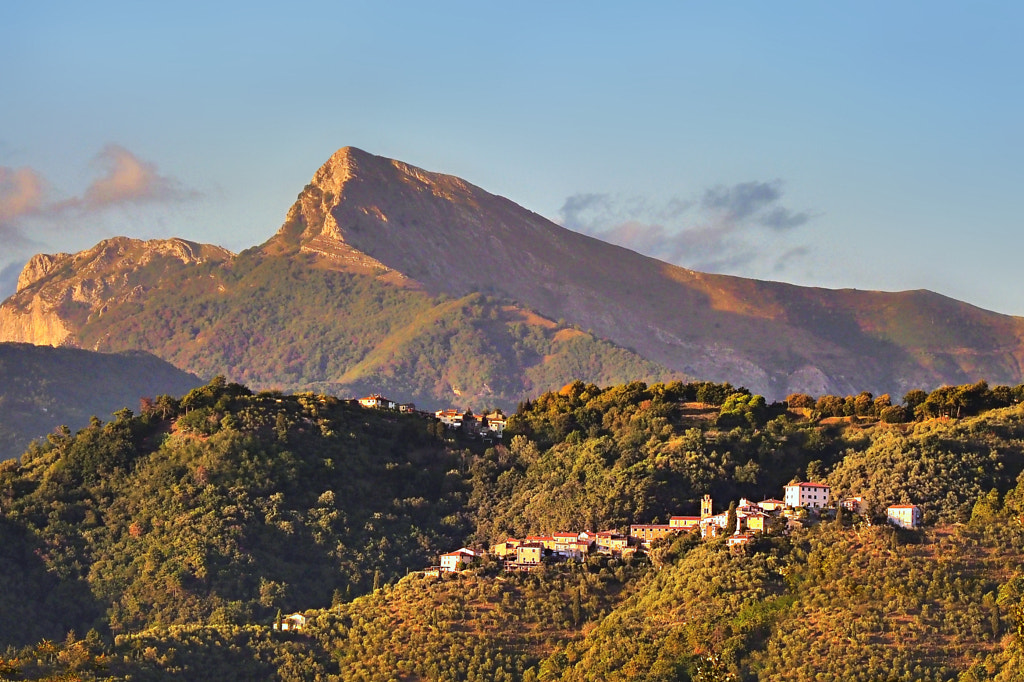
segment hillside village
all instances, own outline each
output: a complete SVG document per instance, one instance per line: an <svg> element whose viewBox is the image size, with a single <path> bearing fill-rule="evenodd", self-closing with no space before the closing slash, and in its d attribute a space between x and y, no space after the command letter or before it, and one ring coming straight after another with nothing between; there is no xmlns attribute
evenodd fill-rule
<svg viewBox="0 0 1024 682"><path fill-rule="evenodd" d="M650 551L655 544L683 533L697 533L703 539L724 537L728 548L740 552L760 536L787 534L794 526L816 521L839 510L861 515L868 513L863 496L846 498L837 505L833 504L830 485L814 482L797 482L784 486L783 499L768 499L754 503L744 497L723 512L714 513L711 495L703 495L700 516L672 515L667 524L631 524L628 534L615 529L595 532L587 530L558 531L547 535L529 535L522 538L508 538L491 546L489 551L464 547L440 555L438 564L419 571L423 576L438 578L472 568L488 557L498 560L504 572L520 572L536 570L545 565L584 561L591 556L623 558ZM886 507L886 522L902 529L918 529L923 524L920 506L899 504ZM305 616L298 612L276 620L274 629L298 631L305 627Z"/></svg>
<svg viewBox="0 0 1024 682"><path fill-rule="evenodd" d="M867 510L862 496L845 499L837 506L832 503L830 485L813 482L798 482L785 486L783 499L768 499L754 503L744 497L724 511L714 513L711 495L703 495L700 516L672 515L667 524L631 524L627 533L614 530L594 532L587 530L554 532L550 534L507 539L491 546L489 554L502 561L505 571L528 571L544 564L569 561L582 562L591 554L624 557L650 550L655 543L683 533L699 533L701 538L725 537L729 548L742 549L760 536L787 533L794 526L835 513L839 509L857 514L865 514ZM489 553L463 547L440 556L438 565L424 569L424 575L437 576L444 572L455 573L471 566ZM916 529L922 525L921 509L915 505L890 505L886 511L886 522L904 529Z"/></svg>
<svg viewBox="0 0 1024 682"><path fill-rule="evenodd" d="M444 573L457 573L489 556L500 560L505 571L529 571L544 564L570 561L581 562L591 555L624 557L649 551L655 543L685 532L699 533L701 538L725 537L729 548L742 549L760 536L787 533L795 526L818 520L824 515L834 515L838 509L860 515L868 513L864 497L854 496L834 503L829 485L816 482L794 482L783 487L783 499L766 499L756 503L744 498L729 505L726 511L714 512L712 496L704 494L698 516L672 515L667 524L655 523L631 524L627 533L619 529L555 531L550 534L507 539L492 546L489 551L464 547L440 555L438 564L422 570L425 575L437 577ZM500 411L478 416L470 410L445 409L434 412L432 416L447 429L458 429L472 437L501 439L508 421ZM916 529L922 525L922 512L916 504L889 505L886 510L886 522L902 529ZM414 404L400 404L379 394L374 394L358 400L361 407L419 414L428 418L432 413L417 411Z"/></svg>

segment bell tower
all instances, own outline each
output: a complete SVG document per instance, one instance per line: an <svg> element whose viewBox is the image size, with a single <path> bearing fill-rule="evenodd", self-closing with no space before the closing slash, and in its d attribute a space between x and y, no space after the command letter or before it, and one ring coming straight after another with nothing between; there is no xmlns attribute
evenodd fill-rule
<svg viewBox="0 0 1024 682"><path fill-rule="evenodd" d="M709 494L705 494L702 499L701 504L701 519L712 515L712 499Z"/></svg>

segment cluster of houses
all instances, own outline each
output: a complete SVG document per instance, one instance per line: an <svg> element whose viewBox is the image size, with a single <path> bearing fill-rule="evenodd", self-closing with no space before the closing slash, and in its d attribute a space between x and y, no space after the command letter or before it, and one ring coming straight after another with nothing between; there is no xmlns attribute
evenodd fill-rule
<svg viewBox="0 0 1024 682"><path fill-rule="evenodd" d="M434 416L448 428L459 429L470 435L501 437L507 424L507 419L500 410L485 415L474 415L471 410L463 412L453 409L435 411Z"/></svg>
<svg viewBox="0 0 1024 682"><path fill-rule="evenodd" d="M782 519L785 523L810 511L814 513L831 506L831 488L827 485L810 481L785 485L783 499L768 499L754 503L742 497L733 510L714 513L711 495L704 495L699 516L670 516L668 524L633 524L626 535L613 530L600 532L580 531L557 532L549 535L507 539L491 547L491 554L503 561L506 572L531 570L546 561L582 561L590 554L626 556L641 550L649 550L655 541L683 532L699 532L703 538L726 535L727 545L732 548L744 547L759 535L770 532L774 520ZM471 565L485 553L463 547L453 552L441 555L439 565L425 570L424 574L437 576L445 572L457 572ZM915 505L895 505L887 507L887 520L890 524L907 529L919 528L922 523L921 509ZM867 510L863 497L853 497L841 501L840 507L863 515ZM730 517L733 513L735 526L731 526Z"/></svg>
<svg viewBox="0 0 1024 682"><path fill-rule="evenodd" d="M483 415L474 415L473 410L462 411L453 409L435 411L432 415L446 427L452 429L459 429L468 435L485 438L496 438L500 439L507 424L507 417L499 410ZM416 413L429 417L432 413L417 411L414 403L398 403L379 394L374 394L357 400L358 404L364 408L394 411L405 413Z"/></svg>

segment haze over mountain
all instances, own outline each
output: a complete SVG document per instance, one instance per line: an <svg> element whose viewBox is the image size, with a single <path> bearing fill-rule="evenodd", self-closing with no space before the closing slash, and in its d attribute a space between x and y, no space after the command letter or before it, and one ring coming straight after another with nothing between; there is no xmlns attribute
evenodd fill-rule
<svg viewBox="0 0 1024 682"><path fill-rule="evenodd" d="M201 384L200 379L176 368L147 353L132 351L115 354L98 353L74 348L51 348L19 343L0 343L0 376L4 377L0 390L0 461L19 456L33 439L42 438L64 424L74 431L87 425L92 415L107 420L112 413L126 407L136 412L142 398L155 398L160 395L179 395Z"/></svg>
<svg viewBox="0 0 1024 682"><path fill-rule="evenodd" d="M596 382L680 375L744 385L773 399L797 391L812 393L892 392L985 378L994 383L1020 383L1024 353L1024 319L994 313L926 291L890 293L811 288L689 271L574 232L458 178L429 171L345 147L329 158L299 195L279 232L262 245L236 256L222 249L175 240L156 242L114 239L78 255L35 256L21 275L18 292L0 307L0 339L107 349L141 348L199 374L221 373L258 386L387 389L400 396L437 403L469 398L506 404L574 377Z"/></svg>

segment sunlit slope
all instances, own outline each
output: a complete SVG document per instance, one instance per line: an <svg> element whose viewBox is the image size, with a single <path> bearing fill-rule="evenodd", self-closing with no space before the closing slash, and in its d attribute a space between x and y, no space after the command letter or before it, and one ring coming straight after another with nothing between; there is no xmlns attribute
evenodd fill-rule
<svg viewBox="0 0 1024 682"><path fill-rule="evenodd" d="M908 388L967 383L983 378L995 384L1022 382L1024 322L925 291L893 293L812 288L689 271L577 233L455 177L431 172L346 147L333 155L300 193L279 231L263 244L236 256L222 249L176 240L145 242L118 238L76 255L36 256L26 268L17 293L0 306L0 339L111 349L142 348L200 375L221 373L260 387L386 387L400 398L443 404L467 396L504 405L575 378L596 382L663 377L670 373L746 386L775 400L792 392L849 394L864 390L901 396ZM524 354L515 350L522 330L501 311L512 305L526 327L540 335ZM572 362L559 362L560 349L573 351ZM566 329L583 333L567 345Z"/></svg>

